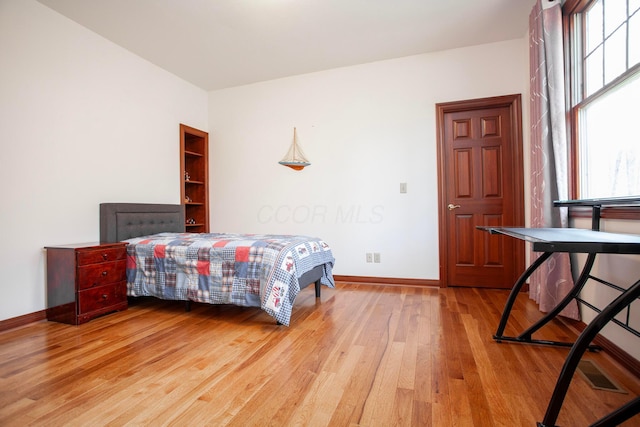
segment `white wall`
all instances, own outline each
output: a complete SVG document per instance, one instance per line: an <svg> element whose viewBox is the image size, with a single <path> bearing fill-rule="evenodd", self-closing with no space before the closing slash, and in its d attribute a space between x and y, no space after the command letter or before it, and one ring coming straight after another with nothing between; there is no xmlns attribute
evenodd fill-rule
<svg viewBox="0 0 640 427"><path fill-rule="evenodd" d="M420 55L315 73L211 92L209 98L211 171L212 229L218 231L240 231L311 234L321 236L332 246L336 257L335 274L346 275L439 280L437 195L436 124L435 103L526 92L528 82L527 45L524 39ZM295 125L298 132L299 141L312 165L299 173L276 163L286 154ZM365 263L365 252L381 252L381 264ZM399 194L400 182L408 183L408 194Z"/></svg>
<svg viewBox="0 0 640 427"><path fill-rule="evenodd" d="M3 243L0 250L0 320L43 310L45 306L45 245L95 241L99 239L98 203L109 201L179 203L179 122L207 130L207 93L119 47L33 0L0 0L0 227Z"/></svg>

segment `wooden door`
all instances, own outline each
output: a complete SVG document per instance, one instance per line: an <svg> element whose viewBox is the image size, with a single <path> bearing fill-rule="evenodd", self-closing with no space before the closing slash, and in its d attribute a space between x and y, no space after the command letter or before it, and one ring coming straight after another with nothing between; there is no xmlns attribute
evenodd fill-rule
<svg viewBox="0 0 640 427"><path fill-rule="evenodd" d="M520 94L498 97L437 104L438 150L440 265L440 276L441 286L466 286L500 288L510 288L524 269L524 244L518 240L477 230L476 226L524 226L522 137Z"/></svg>

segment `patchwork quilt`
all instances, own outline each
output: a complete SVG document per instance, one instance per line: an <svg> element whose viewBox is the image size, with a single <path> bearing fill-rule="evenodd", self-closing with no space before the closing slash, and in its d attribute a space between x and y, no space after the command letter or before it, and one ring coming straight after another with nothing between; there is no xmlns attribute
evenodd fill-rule
<svg viewBox="0 0 640 427"><path fill-rule="evenodd" d="M331 270L335 261L330 248L324 241L313 237L285 235L200 233L161 233L127 240L127 291L129 296L152 296L163 299L186 300L214 304L229 304L260 307L282 324L289 326L292 307L300 288L298 277L320 265L324 266L321 283L329 287L335 287Z"/></svg>

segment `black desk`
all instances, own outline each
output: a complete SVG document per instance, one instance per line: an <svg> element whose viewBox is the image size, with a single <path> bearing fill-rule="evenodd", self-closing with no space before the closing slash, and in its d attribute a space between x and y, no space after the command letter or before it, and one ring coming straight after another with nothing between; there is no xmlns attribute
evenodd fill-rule
<svg viewBox="0 0 640 427"><path fill-rule="evenodd" d="M537 423L538 427L554 427L571 381L582 355L589 349L597 349L590 343L608 322L614 322L625 327L614 317L640 296L640 279L626 289L593 277L590 273L597 254L640 254L640 236L633 235L599 232L600 208L604 205L635 205L640 203L640 198L626 198L624 199L599 199L554 202L555 206L588 206L593 209L591 230L564 228L523 228L501 227L477 227L494 234L501 234L530 242L534 251L543 253L525 271L515 283L508 298L494 339L498 342L507 341L571 347L560 374L542 422ZM514 303L522 287L533 272L555 252L580 253L589 254L580 275L569 294L541 319L517 336L505 336L504 331ZM531 335L558 315L573 299L583 302L578 297L589 277L620 291L620 295L603 309L586 327L574 343L568 343L533 339ZM640 413L640 396L596 422L592 426L611 426L616 425Z"/></svg>

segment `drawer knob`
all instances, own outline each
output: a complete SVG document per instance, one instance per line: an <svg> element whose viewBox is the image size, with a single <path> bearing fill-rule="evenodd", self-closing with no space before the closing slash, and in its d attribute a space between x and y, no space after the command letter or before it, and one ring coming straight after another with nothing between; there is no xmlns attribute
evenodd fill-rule
<svg viewBox="0 0 640 427"><path fill-rule="evenodd" d="M107 271L103 271L102 274L102 276L107 276L108 272Z"/></svg>
<svg viewBox="0 0 640 427"><path fill-rule="evenodd" d="M108 295L107 294L103 294L102 297L103 299L107 299L108 297Z"/></svg>
<svg viewBox="0 0 640 427"><path fill-rule="evenodd" d="M108 255L107 253L103 253L102 257L103 257L104 260L107 260L108 259Z"/></svg>

